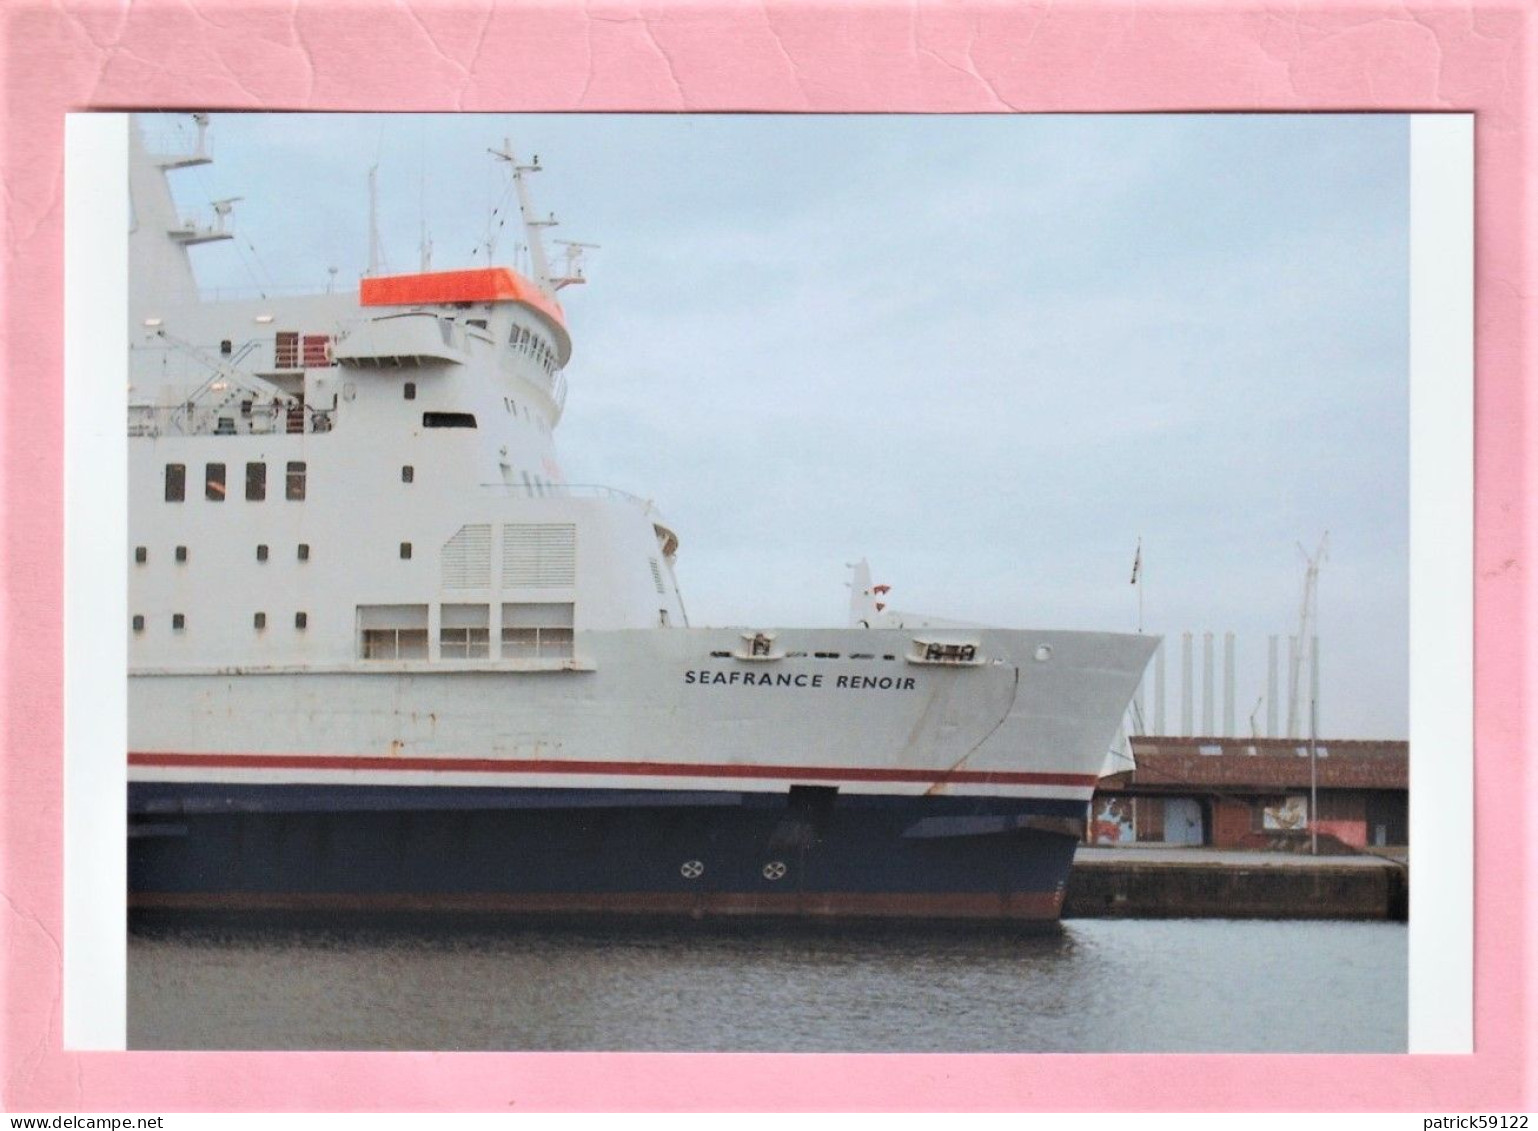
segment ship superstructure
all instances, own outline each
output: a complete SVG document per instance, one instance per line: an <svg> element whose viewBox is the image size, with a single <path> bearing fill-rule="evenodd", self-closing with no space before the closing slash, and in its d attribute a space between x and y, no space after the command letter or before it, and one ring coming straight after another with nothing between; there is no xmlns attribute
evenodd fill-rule
<svg viewBox="0 0 1538 1131"><path fill-rule="evenodd" d="M355 292L201 303L187 248L228 237L228 200L206 225L177 216L165 179L175 169L208 160L199 147L179 156L152 154L134 131L130 372L130 884L132 901L147 905L461 907L493 910L1054 917L1095 776L1156 640L1135 635L986 629L857 609L851 629L691 628L673 571L680 540L654 506L620 490L567 483L551 439L564 410L571 340L553 279L526 190L531 166L503 147L527 226L533 273L498 267L363 277Z"/></svg>

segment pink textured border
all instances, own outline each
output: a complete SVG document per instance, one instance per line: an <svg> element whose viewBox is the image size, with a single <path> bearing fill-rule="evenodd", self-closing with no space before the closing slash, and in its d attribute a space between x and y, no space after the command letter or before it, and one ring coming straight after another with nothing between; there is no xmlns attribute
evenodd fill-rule
<svg viewBox="0 0 1538 1131"><path fill-rule="evenodd" d="M3 846L4 1107L10 1110L840 1110L1533 1110L1533 993L1534 775L1526 748L1531 525L1524 485L1535 486L1530 429L1538 393L1533 201L1538 15L1532 0L1139 3L1129 0L869 4L621 2L497 6L483 0L412 4L382 0L246 0L241 4L15 0L3 5L5 376L1 429L5 488ZM927 111L931 112L1372 109L1473 110L1477 115L1476 1053L1470 1057L1016 1056L682 1056L639 1054L67 1054L60 1049L62 545L62 116L67 110L145 106L194 109Z"/></svg>

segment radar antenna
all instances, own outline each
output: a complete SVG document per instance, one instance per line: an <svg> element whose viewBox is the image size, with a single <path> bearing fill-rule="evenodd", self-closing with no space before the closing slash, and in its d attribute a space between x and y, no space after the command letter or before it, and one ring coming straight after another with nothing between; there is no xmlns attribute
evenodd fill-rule
<svg viewBox="0 0 1538 1131"><path fill-rule="evenodd" d="M552 241L564 249L562 255L561 275L550 280L553 289L558 290L566 286L585 283L586 279L583 270L583 258L586 251L600 248L599 244L565 240Z"/></svg>

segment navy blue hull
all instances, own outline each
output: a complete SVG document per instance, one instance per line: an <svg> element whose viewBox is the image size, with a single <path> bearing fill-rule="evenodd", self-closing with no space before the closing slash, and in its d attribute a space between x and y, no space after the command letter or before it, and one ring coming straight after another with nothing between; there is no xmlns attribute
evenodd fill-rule
<svg viewBox="0 0 1538 1131"><path fill-rule="evenodd" d="M762 793L315 786L252 786L137 783L130 786L129 890L132 905L170 907L424 909L955 918L1056 919L1085 811L1083 802L1016 799L840 795L833 789L798 787L786 793Z"/></svg>

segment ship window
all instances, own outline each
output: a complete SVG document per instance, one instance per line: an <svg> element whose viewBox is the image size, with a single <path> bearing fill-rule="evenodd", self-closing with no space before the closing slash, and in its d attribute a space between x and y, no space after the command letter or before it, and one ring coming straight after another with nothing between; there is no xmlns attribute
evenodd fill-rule
<svg viewBox="0 0 1538 1131"><path fill-rule="evenodd" d="M413 382L405 382L403 391L405 400L414 400L416 397L416 384Z"/></svg>
<svg viewBox="0 0 1538 1131"><path fill-rule="evenodd" d="M145 625L145 618L141 615L135 615L132 619L132 629L136 632L143 632Z"/></svg>
<svg viewBox="0 0 1538 1131"><path fill-rule="evenodd" d="M428 607L424 605L357 606L359 654L365 660L428 659Z"/></svg>
<svg viewBox="0 0 1538 1131"><path fill-rule="evenodd" d="M483 659L489 657L489 605L445 604L441 606L440 655L442 659Z"/></svg>
<svg viewBox="0 0 1538 1131"><path fill-rule="evenodd" d="M308 621L307 612L297 612L295 615L295 628L302 630L307 628Z"/></svg>
<svg viewBox="0 0 1538 1131"><path fill-rule="evenodd" d="M173 614L172 623L173 630L179 631L184 630L185 624L185 619L184 614Z"/></svg>
<svg viewBox="0 0 1538 1131"><path fill-rule="evenodd" d="M220 353L227 356L232 353L232 341L228 339L223 339L220 344Z"/></svg>
<svg viewBox="0 0 1538 1131"><path fill-rule="evenodd" d="M254 614L253 622L255 630L264 630L266 627L266 616L265 612L258 612Z"/></svg>
<svg viewBox="0 0 1538 1131"><path fill-rule="evenodd" d="M275 368L282 370L299 368L299 333L295 331L277 331L275 337Z"/></svg>
<svg viewBox="0 0 1538 1131"><path fill-rule="evenodd" d="M245 496L248 501L264 501L266 496L266 466L264 462L247 462L246 467L246 477Z"/></svg>
<svg viewBox="0 0 1538 1131"><path fill-rule="evenodd" d="M178 563L185 563L188 559L188 551L186 545L179 545L175 547L174 555L175 559Z"/></svg>
<svg viewBox="0 0 1538 1131"><path fill-rule="evenodd" d="M658 595L666 595L665 588L659 564L656 559L648 559L655 589Z"/></svg>
<svg viewBox="0 0 1538 1131"><path fill-rule="evenodd" d="M260 562L264 562L268 560L269 552L269 547L265 544L259 544L256 548L256 559Z"/></svg>
<svg viewBox="0 0 1538 1131"><path fill-rule="evenodd" d="M303 501L306 497L306 478L307 466L305 462L299 461L289 461L286 467L286 499L292 501Z"/></svg>
<svg viewBox="0 0 1538 1131"><path fill-rule="evenodd" d="M309 544L299 544L297 548L297 558L301 561L308 561L310 558L310 548Z"/></svg>
<svg viewBox="0 0 1538 1131"><path fill-rule="evenodd" d="M135 547L135 559L136 563L143 564L147 561L147 547L141 546Z"/></svg>
<svg viewBox="0 0 1538 1131"><path fill-rule="evenodd" d="M423 428L477 428L476 421L474 414L457 412L424 412L423 417Z"/></svg>
<svg viewBox="0 0 1538 1131"><path fill-rule="evenodd" d="M506 603L502 605L501 634L501 654L503 658L570 658L573 654L573 603Z"/></svg>
<svg viewBox="0 0 1538 1131"><path fill-rule="evenodd" d="M179 464L167 464L165 475L165 501L184 502L185 494L185 465Z"/></svg>
<svg viewBox="0 0 1538 1131"><path fill-rule="evenodd" d="M226 465L222 463L210 463L206 465L205 488L205 497L210 501L224 501L225 495L225 481Z"/></svg>
<svg viewBox="0 0 1538 1131"><path fill-rule="evenodd" d="M401 542L399 548L399 555L402 560L409 560L412 556L412 544L409 542Z"/></svg>
<svg viewBox="0 0 1538 1131"><path fill-rule="evenodd" d="M414 482L414 467L410 465L404 465L401 469L401 481L408 484Z"/></svg>

